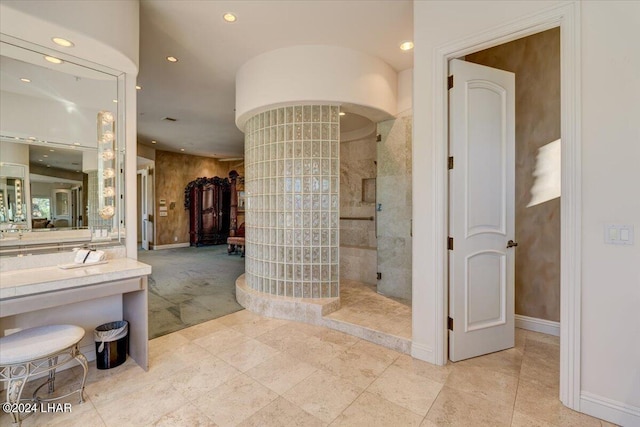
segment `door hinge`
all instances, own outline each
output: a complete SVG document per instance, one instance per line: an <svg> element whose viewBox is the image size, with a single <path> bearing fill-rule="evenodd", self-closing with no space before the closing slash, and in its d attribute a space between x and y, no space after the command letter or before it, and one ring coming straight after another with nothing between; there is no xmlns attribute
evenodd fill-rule
<svg viewBox="0 0 640 427"><path fill-rule="evenodd" d="M448 89L452 89L454 86L454 77L455 76L451 75L449 76L448 77Z"/></svg>
<svg viewBox="0 0 640 427"><path fill-rule="evenodd" d="M453 331L454 326L454 322L452 318L450 317L448 317L447 327L449 331L450 330Z"/></svg>
<svg viewBox="0 0 640 427"><path fill-rule="evenodd" d="M376 137L376 142L380 142L382 141L382 137L381 134L377 134Z"/></svg>
<svg viewBox="0 0 640 427"><path fill-rule="evenodd" d="M381 272L377 272L377 280L381 280L382 278L382 274Z"/></svg>
<svg viewBox="0 0 640 427"><path fill-rule="evenodd" d="M448 159L448 169L451 170L454 168L454 158L453 156L449 156Z"/></svg>
<svg viewBox="0 0 640 427"><path fill-rule="evenodd" d="M448 241L447 244L448 250L453 250L454 245L454 241L453 237L448 237Z"/></svg>

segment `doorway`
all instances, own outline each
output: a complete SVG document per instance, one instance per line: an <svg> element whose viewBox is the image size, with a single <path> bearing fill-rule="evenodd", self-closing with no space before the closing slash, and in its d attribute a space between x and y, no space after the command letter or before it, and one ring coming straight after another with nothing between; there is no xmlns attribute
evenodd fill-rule
<svg viewBox="0 0 640 427"><path fill-rule="evenodd" d="M455 166L450 172L450 236L454 237L456 249L449 252L450 265L456 267L450 270L450 317L455 318L456 330L450 332L450 360L457 360L513 347L513 326L559 336L560 303L560 30L555 28L466 55L464 61L456 60L450 66L456 65L455 85L450 91L451 110L450 121L455 143L449 150L457 151ZM505 129L510 131L511 159L508 197L499 196L503 175L493 173L500 169L499 165L486 169L490 159L481 160L481 166L473 167L475 159L491 151L489 142L477 138L487 127L492 93L498 104L500 97L489 88L479 85L479 76L495 80L504 87L505 94L512 91L515 127L512 122ZM462 141L464 131L458 118L472 107L471 100L481 96L476 93L483 93L487 96L476 115L482 115L484 125ZM465 221L457 213L474 200L455 202L463 188L479 190L478 184L484 180L489 191L480 201L493 199L483 211L482 206L470 207ZM490 251L477 251L479 238L499 240ZM464 234L460 228L479 220L484 221L484 235L477 227ZM499 82L504 72L513 73L516 82L513 88ZM485 321L465 326L464 320L475 316L484 316ZM465 186L460 180L478 170L483 170ZM467 263L464 252L468 242L475 248ZM508 212L506 226L499 226L502 211ZM466 85L463 80L466 71L476 79ZM474 122L472 117L464 121L470 128ZM482 146L481 152L473 154L474 146ZM475 295L472 289L484 289L481 295ZM469 100L462 110L454 106L463 104L465 99ZM501 121L501 111L497 111L496 124ZM460 144L469 146L467 150L456 149ZM470 289L468 297L460 297L466 289ZM495 155L500 155L501 147L496 147ZM503 201L511 201L496 211ZM494 294L495 299L488 299L486 294ZM465 269L469 272L465 277L461 274ZM479 280L484 271L486 280ZM500 273L505 265L504 278ZM470 158L463 156L468 150Z"/></svg>
<svg viewBox="0 0 640 427"><path fill-rule="evenodd" d="M82 187L79 186L71 187L72 218L72 227L83 227L82 204Z"/></svg>
<svg viewBox="0 0 640 427"><path fill-rule="evenodd" d="M448 211L447 200L447 142L448 128L447 109L447 64L449 60L556 27L561 27L561 102L562 164L561 177L563 188L561 203L561 304L560 339L561 343L560 362L560 399L564 405L576 409L580 406L581 290L581 214L580 125L580 62L578 9L574 3L550 9L505 26L493 27L486 31L479 32L463 40L447 43L436 48L433 63L434 81L443 83L434 85L433 93L434 105L433 121L435 142L434 151L433 176L436 181L434 200L435 206L433 228L434 237L439 244L434 247L435 269L435 297L434 310L438 322L434 332L434 363L445 364L447 356L447 282L446 260L447 252L446 239ZM428 347L414 345L416 353L428 352Z"/></svg>

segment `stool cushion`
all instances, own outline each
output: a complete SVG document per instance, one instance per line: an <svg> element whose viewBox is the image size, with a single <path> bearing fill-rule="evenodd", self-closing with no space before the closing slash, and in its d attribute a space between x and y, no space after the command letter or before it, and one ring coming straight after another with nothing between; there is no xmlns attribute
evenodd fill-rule
<svg viewBox="0 0 640 427"><path fill-rule="evenodd" d="M244 245L245 243L245 238L243 237L228 237L227 242L229 244L235 244Z"/></svg>
<svg viewBox="0 0 640 427"><path fill-rule="evenodd" d="M4 337L0 338L0 365L5 365L28 362L28 361L37 360L54 353L59 352L79 342L83 337L85 333L83 328L73 325L52 325L26 329Z"/></svg>

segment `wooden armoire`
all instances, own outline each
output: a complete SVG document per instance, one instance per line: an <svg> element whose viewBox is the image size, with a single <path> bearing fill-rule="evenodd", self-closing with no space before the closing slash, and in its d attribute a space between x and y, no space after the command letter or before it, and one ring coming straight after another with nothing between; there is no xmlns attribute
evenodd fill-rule
<svg viewBox="0 0 640 427"><path fill-rule="evenodd" d="M190 246L225 244L229 235L231 202L231 187L228 179L219 177L207 178L202 177L190 182L185 189L185 209L189 209L190 227Z"/></svg>

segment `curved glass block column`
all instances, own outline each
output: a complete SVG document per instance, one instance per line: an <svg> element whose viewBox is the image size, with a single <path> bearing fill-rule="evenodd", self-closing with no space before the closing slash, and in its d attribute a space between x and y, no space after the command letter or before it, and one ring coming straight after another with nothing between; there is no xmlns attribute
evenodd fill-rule
<svg viewBox="0 0 640 427"><path fill-rule="evenodd" d="M246 284L254 290L274 295L303 298L339 297L339 145L340 131L338 106L322 105L307 105L277 108L256 115L247 121L245 128L245 184L246 206L245 216L246 238Z"/></svg>

